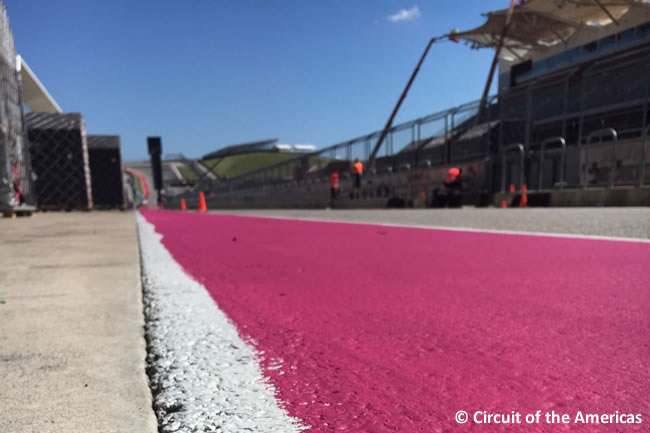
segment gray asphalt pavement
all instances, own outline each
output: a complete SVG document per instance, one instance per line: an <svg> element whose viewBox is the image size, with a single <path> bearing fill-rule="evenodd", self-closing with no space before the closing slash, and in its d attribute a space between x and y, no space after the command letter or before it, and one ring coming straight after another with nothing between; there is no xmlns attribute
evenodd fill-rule
<svg viewBox="0 0 650 433"><path fill-rule="evenodd" d="M538 208L516 209L481 208L443 209L317 210L245 210L219 211L218 213L327 220L371 223L434 226L460 228L569 234L650 239L650 208L633 208Z"/></svg>

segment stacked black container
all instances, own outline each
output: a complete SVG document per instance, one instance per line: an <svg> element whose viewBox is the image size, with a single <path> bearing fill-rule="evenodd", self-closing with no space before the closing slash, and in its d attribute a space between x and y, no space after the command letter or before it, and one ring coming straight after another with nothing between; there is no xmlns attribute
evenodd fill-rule
<svg viewBox="0 0 650 433"><path fill-rule="evenodd" d="M88 135L87 140L91 175L92 179L92 190L94 205L95 208L123 208L125 205L125 199L120 141L120 137L115 135Z"/></svg>
<svg viewBox="0 0 650 433"><path fill-rule="evenodd" d="M38 205L41 209L63 210L80 209L87 210L93 207L91 188L91 177L84 121L80 113L38 113L33 112L25 114L25 122L29 141L32 166L35 177L35 187L38 198Z"/></svg>

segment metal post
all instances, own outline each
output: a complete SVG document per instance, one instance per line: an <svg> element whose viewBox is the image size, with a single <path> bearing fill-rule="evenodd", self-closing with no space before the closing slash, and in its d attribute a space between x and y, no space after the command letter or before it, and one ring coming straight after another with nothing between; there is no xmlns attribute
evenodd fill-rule
<svg viewBox="0 0 650 433"><path fill-rule="evenodd" d="M415 149L413 161L415 167L419 166L418 165L419 160L418 155L418 144L420 144L415 141L415 134L416 125L415 123L411 125L411 143L415 145Z"/></svg>
<svg viewBox="0 0 650 433"><path fill-rule="evenodd" d="M368 166L373 162L376 155L392 125L392 123L415 78L432 45L437 41L448 36L449 35L431 38L426 47L414 70L389 118L377 142L368 159Z"/></svg>
<svg viewBox="0 0 650 433"><path fill-rule="evenodd" d="M613 187L615 178L616 166L616 146L618 139L618 135L615 129L611 128L604 128L592 132L587 138L587 143L585 151L585 165L583 171L584 178L586 181L588 166L589 168L589 149L591 146L593 138L598 138L602 141L603 137L612 136L612 142L610 166L609 187Z"/></svg>
<svg viewBox="0 0 650 433"><path fill-rule="evenodd" d="M453 145L453 141L450 139L454 136L455 126L455 116L457 111L453 110L450 114L451 114L450 124L451 124L449 129L447 129L447 118L445 125L446 134L445 139L445 145L446 153L445 157L446 159L446 163L450 163L451 147Z"/></svg>
<svg viewBox="0 0 650 433"><path fill-rule="evenodd" d="M449 121L448 114L450 113L446 113L444 119L444 132L445 142L447 138L449 133Z"/></svg>
<svg viewBox="0 0 650 433"><path fill-rule="evenodd" d="M530 146L530 138L532 133L533 103L533 91L536 84L535 83L527 89L526 96L527 107L526 108L526 116L524 145L527 150Z"/></svg>
<svg viewBox="0 0 650 433"><path fill-rule="evenodd" d="M386 144L387 156L390 158L391 164L392 169L396 172L397 168L395 161L393 150L394 133L394 129L390 129L390 134L388 137L387 146Z"/></svg>
<svg viewBox="0 0 650 433"><path fill-rule="evenodd" d="M448 149L450 145L449 136L449 114L451 113L446 113L444 117L444 149ZM449 152L450 151L446 150L448 156Z"/></svg>
<svg viewBox="0 0 650 433"><path fill-rule="evenodd" d="M579 113L578 136L578 156L579 170L578 172L580 177L579 182L580 187L585 187L586 179L583 173L585 170L583 163L583 152L585 148L582 143L584 123L584 82L585 78L583 74L580 80L580 109Z"/></svg>
<svg viewBox="0 0 650 433"><path fill-rule="evenodd" d="M505 179L506 177L506 164L507 160L506 157L508 152L512 150L516 150L519 152L520 156L519 166L520 170L519 181L519 190L521 190L524 183L524 173L525 153L524 146L520 143L518 144L514 144L507 147L502 151L502 166L501 187L501 191L504 192L506 191Z"/></svg>
<svg viewBox="0 0 650 433"><path fill-rule="evenodd" d="M612 22L618 26L620 24L607 8L600 0L594 0L594 1L605 13L611 20Z"/></svg>
<svg viewBox="0 0 650 433"><path fill-rule="evenodd" d="M562 148L561 152L560 165L560 184L562 189L564 181L566 146L566 141L563 137L559 136L557 137L551 137L547 139L542 142L540 148L539 171L538 182L538 186L537 190L541 190L543 183L543 170L545 149L548 144L555 142L559 142Z"/></svg>
<svg viewBox="0 0 650 433"><path fill-rule="evenodd" d="M496 49L483 93L481 98L476 117L476 125L480 124L480 119L484 106L486 103L493 78L503 45L509 29L516 2L516 0L510 0L510 4L506 14L505 23Z"/></svg>
<svg viewBox="0 0 650 433"><path fill-rule="evenodd" d="M503 107L504 101L502 97L498 95L499 101L499 111L498 115L499 121L499 128L497 146L495 150L495 157L501 152L503 144L503 140L504 128L503 126L504 122L504 118Z"/></svg>
<svg viewBox="0 0 650 433"><path fill-rule="evenodd" d="M563 137L566 136L567 119L569 95L569 76L567 76L565 80L564 91L563 113L561 133Z"/></svg>
<svg viewBox="0 0 650 433"><path fill-rule="evenodd" d="M642 117L642 125L646 126L643 136L641 169L640 170L640 178L639 185L642 186L645 182L645 166L647 159L647 138L650 125L647 125L648 111L648 102L650 99L650 79L646 78L645 98L643 108ZM650 73L650 55L646 59L646 70Z"/></svg>
<svg viewBox="0 0 650 433"><path fill-rule="evenodd" d="M643 186L645 182L645 173L647 158L647 147L648 135L650 131L650 124L644 130L642 144L642 156L640 165L639 186Z"/></svg>

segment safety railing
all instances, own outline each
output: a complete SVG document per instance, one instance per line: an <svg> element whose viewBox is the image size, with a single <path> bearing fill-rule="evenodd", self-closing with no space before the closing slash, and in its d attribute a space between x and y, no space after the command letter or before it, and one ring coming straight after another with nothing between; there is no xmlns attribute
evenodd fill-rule
<svg viewBox="0 0 650 433"><path fill-rule="evenodd" d="M582 179L581 186L583 187L590 186L587 180L590 169L595 170L590 164L591 163L590 156L595 140L599 140L601 144L605 138L611 138L609 177L609 188L613 187L615 182L616 168L616 145L618 141L618 134L616 130L612 128L606 128L593 131L587 137L586 142L586 146L584 150L584 161L582 173ZM598 185L598 180L595 172L594 175L594 184Z"/></svg>
<svg viewBox="0 0 650 433"><path fill-rule="evenodd" d="M369 171L374 169L378 173L390 171L395 172L406 167L420 167L423 161L429 161L429 164L442 164L451 162L453 158L450 146L454 134L469 129L478 109L478 100L394 126L390 129L373 167L368 167ZM368 158L372 147L382 131L376 131L365 135L327 147L319 151L305 154L299 154L294 158L253 171L230 179L226 185L222 185L219 189L232 191L237 189L261 187L270 184L285 183L290 184L294 182L299 185L304 181L316 177L322 177L320 171L330 165L332 169L341 170L345 163L358 159L365 162ZM490 104L497 99L493 95Z"/></svg>
<svg viewBox="0 0 650 433"><path fill-rule="evenodd" d="M509 153L516 151L519 153L519 173L518 180L519 186L518 190L522 190L522 188L525 183L525 150L523 144L519 144L521 143L507 146L502 150L501 161L501 191L504 192L506 191L506 180L507 158Z"/></svg>
<svg viewBox="0 0 650 433"><path fill-rule="evenodd" d="M641 147L642 145L641 153L642 153L640 161L639 174L639 185L642 186L645 184L646 172L646 167L648 155L647 144L648 140L648 136L650 132L650 124L644 129L642 141Z"/></svg>
<svg viewBox="0 0 650 433"><path fill-rule="evenodd" d="M605 64L586 65L584 78L578 78L570 69L553 77L538 77L493 98L480 119L476 119L478 100L393 126L378 153L374 167L367 167L367 177L379 176L394 177L402 183L404 171L428 168L437 173L437 167L476 160L487 160L485 188L492 192L505 189L507 164L499 164L524 146L524 164L519 154L520 186L528 179L536 189L572 187L628 185L647 185L650 181L646 174L650 129L647 120L650 83L649 75L639 73L645 64L650 71L650 59L638 56L624 62L609 58ZM198 182L199 187L208 187L215 192L237 192L244 189L286 191L325 181L331 169L346 173L353 159L366 161L381 132L376 131L308 154L296 154L295 158L226 180ZM621 75L616 81L604 79L615 72ZM592 184L588 178L594 173L597 179ZM643 148L640 154L638 145L641 141ZM602 130L602 124L612 128ZM634 77L629 80L620 77ZM549 167L551 157L554 163Z"/></svg>
<svg viewBox="0 0 650 433"><path fill-rule="evenodd" d="M559 153L560 151L559 176L558 184L561 190L564 186L565 182L566 162L566 152L567 146L565 138L560 136L555 137L549 137L541 142L539 154L538 180L537 189L539 190L543 189L545 155L547 151L547 145L560 143Z"/></svg>

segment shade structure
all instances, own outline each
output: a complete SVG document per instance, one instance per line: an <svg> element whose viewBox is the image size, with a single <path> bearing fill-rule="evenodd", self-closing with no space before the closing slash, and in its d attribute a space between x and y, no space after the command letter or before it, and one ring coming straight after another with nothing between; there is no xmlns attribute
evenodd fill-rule
<svg viewBox="0 0 650 433"><path fill-rule="evenodd" d="M23 98L23 102L31 111L38 112L60 113L62 110L33 71L27 64L22 56L17 56L16 65L22 82Z"/></svg>
<svg viewBox="0 0 650 433"><path fill-rule="evenodd" d="M566 42L578 34L593 33L595 28L615 24L627 14L650 10L650 6L646 1L623 0L530 0L515 7L508 32L503 45L505 49L502 55L505 59L512 60L525 57L530 51L544 49L562 42ZM505 25L507 10L499 10L487 13L487 21L478 27L454 35L472 43L476 48L492 48L498 45Z"/></svg>

